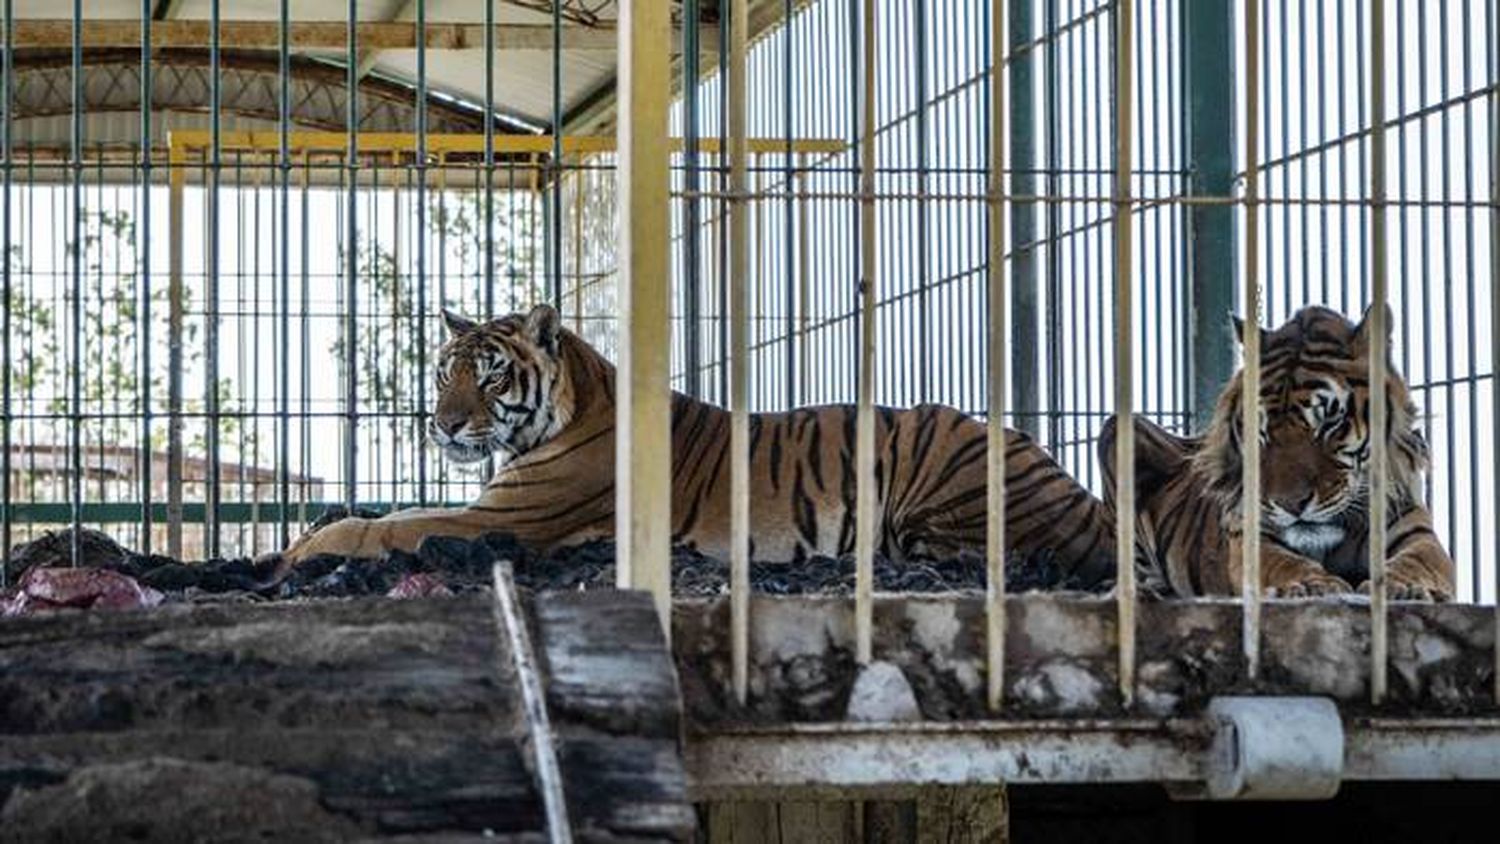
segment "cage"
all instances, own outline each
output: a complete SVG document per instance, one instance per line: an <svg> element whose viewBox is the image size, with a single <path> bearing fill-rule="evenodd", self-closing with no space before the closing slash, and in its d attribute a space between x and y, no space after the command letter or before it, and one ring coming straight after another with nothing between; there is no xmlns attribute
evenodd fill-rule
<svg viewBox="0 0 1500 844"><path fill-rule="evenodd" d="M135 549L194 559L275 552L331 507L385 512L471 502L488 476L447 462L426 445L442 307L488 318L551 302L569 327L638 379L746 413L826 403L941 404L1029 433L1096 495L1105 488L1098 442L1108 418L1142 416L1184 436L1202 430L1239 362L1229 314L1275 328L1306 304L1323 304L1356 320L1370 303L1391 305L1394 361L1419 403L1432 464L1423 489L1439 537L1458 565L1453 597L1470 606L1497 602L1495 363L1500 342L1500 9L1493 0L949 0L683 0L673 3L554 0L253 3L75 0L67 13L23 0L2 0L4 43L0 152L5 356L0 457L4 549L58 527L99 527ZM664 388L622 396L621 501L646 528L619 536L621 582L667 595ZM984 621L985 702L1004 714L1007 613L999 551L991 549ZM736 522L728 695L749 695L749 524ZM1122 563L1114 599L1113 679L1127 708L1137 693L1135 567ZM852 619L856 663L873 658L872 538L860 535ZM1369 696L1385 696L1390 608L1378 586L1370 603ZM1254 675L1266 634L1254 589L1242 611L1244 670ZM1134 513L1132 445L1122 445L1120 510ZM1121 518L1118 556L1134 559L1136 520ZM1260 377L1256 339L1244 359L1251 385ZM860 444L861 486L874 459ZM1004 522L992 485L992 531Z"/></svg>

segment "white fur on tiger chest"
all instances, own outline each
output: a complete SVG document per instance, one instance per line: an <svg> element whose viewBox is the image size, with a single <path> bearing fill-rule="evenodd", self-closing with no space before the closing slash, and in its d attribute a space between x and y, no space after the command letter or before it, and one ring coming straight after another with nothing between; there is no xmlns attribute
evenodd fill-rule
<svg viewBox="0 0 1500 844"><path fill-rule="evenodd" d="M1279 529L1279 537L1286 545L1304 556L1320 560L1344 541L1346 533L1342 525L1331 523L1297 522Z"/></svg>

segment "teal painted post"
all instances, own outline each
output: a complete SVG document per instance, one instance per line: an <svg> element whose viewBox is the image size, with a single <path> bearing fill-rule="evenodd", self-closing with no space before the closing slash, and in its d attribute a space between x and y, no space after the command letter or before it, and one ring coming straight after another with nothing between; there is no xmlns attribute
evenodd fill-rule
<svg viewBox="0 0 1500 844"><path fill-rule="evenodd" d="M1182 3L1184 137L1189 196L1228 196L1233 192L1235 157L1235 110L1233 17L1232 0L1197 0ZM1190 308L1186 314L1189 345L1188 371L1195 431L1206 427L1219 391L1235 369L1235 347L1228 317L1236 305L1236 259L1235 208L1231 205L1200 204L1184 206L1189 236L1186 242Z"/></svg>
<svg viewBox="0 0 1500 844"><path fill-rule="evenodd" d="M1011 351L1012 411L1017 427L1038 439L1041 435L1040 352L1042 345L1038 336L1040 320L1039 256L1040 246L1037 237L1037 205L1022 203L1010 205L1012 257L1010 282L1013 293L1010 347ZM1008 94L1009 98L1010 189L1014 195L1036 195L1036 156L1039 131L1035 111L1035 51L1028 45L1035 37L1034 11L1030 2L1014 2L1009 5L1010 52L1013 56ZM1055 369L1062 363L1049 357L1048 368Z"/></svg>

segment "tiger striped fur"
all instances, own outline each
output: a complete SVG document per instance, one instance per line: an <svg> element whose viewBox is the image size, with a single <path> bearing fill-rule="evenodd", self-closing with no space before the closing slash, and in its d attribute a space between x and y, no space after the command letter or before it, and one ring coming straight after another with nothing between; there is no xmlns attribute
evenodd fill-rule
<svg viewBox="0 0 1500 844"><path fill-rule="evenodd" d="M438 355L438 400L430 436L455 461L470 462L494 455L500 468L477 501L464 508L406 510L378 519L344 519L298 539L283 556L291 564L315 555L375 556L388 548L413 549L430 534L469 537L502 530L541 550L611 535L615 526L615 368L583 340L562 327L553 308L540 305L529 313L477 324L445 312L450 337ZM948 406L924 405L908 410L879 409L877 416L880 551L897 560L984 551L986 508L984 424ZM852 405L833 405L751 416L751 521L754 559L782 562L851 552L854 542L855 410ZM1113 572L1113 521L1105 507L1023 433L1011 431L1007 440L1007 548L1030 554L1047 549L1074 580L1097 581ZM715 406L675 393L672 399L672 516L674 541L723 560L729 556L729 413Z"/></svg>
<svg viewBox="0 0 1500 844"><path fill-rule="evenodd" d="M1358 325L1325 307L1307 307L1274 332L1261 329L1262 589L1267 596L1300 597L1368 589L1368 461L1370 453L1368 370L1369 312ZM1239 594L1241 590L1241 372L1236 373L1222 392L1206 434L1193 438L1179 437L1146 420L1136 417L1136 474L1139 550L1150 579L1180 596ZM1402 376L1392 367L1388 375L1389 528L1386 548L1388 595L1396 599L1449 600L1453 596L1454 565L1433 531L1431 517L1421 498L1421 479L1429 454L1417 422L1417 410ZM1108 503L1113 510L1115 427L1111 419L1099 443Z"/></svg>

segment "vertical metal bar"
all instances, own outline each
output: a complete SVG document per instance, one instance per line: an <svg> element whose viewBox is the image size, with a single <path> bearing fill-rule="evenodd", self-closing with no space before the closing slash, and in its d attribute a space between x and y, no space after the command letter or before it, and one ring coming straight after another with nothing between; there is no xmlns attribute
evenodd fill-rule
<svg viewBox="0 0 1500 844"><path fill-rule="evenodd" d="M1369 561L1371 604L1371 698L1374 704L1382 703L1387 691L1386 657L1388 648L1386 577L1386 556L1388 465L1387 421L1388 417L1386 376L1388 344L1387 326L1386 161L1385 11L1382 4L1371 12L1371 173L1370 177L1372 301L1366 328L1369 341L1369 402L1370 480Z"/></svg>
<svg viewBox="0 0 1500 844"><path fill-rule="evenodd" d="M1010 207L1012 253L1010 295L1014 296L1013 341L1009 346L1014 384L1014 417L1018 428L1040 440L1041 343L1037 335L1041 304L1039 285L1039 246L1037 239L1037 204L1021 203ZM1036 195L1037 131L1035 94L1035 50L1029 48L1016 56L1015 49L1035 39L1034 3L1024 1L1004 4L1009 16L1009 135L1012 188L1015 195ZM1053 313L1061 303L1048 301L1049 349L1053 348ZM1061 370L1061 362L1050 353L1047 358L1049 370ZM1005 55L1003 43L991 42L992 56ZM1005 161L999 152L992 150L992 169ZM1060 396L1049 390L1049 406L1060 407ZM999 23L991 21L992 31L1002 27ZM991 70L994 74L996 65L992 58Z"/></svg>
<svg viewBox="0 0 1500 844"><path fill-rule="evenodd" d="M701 201L697 194L701 186L699 81L701 76L699 34L700 0L683 0L683 65L684 183L688 195L685 201L683 238L684 350L685 392L696 399L702 395L701 350Z"/></svg>
<svg viewBox="0 0 1500 844"><path fill-rule="evenodd" d="M169 133L168 141L170 234L169 239L168 430L168 497L167 506L168 528L168 555L176 559L182 556L183 492L183 354L184 288L183 243L185 226L184 205L186 154L183 146L175 141Z"/></svg>
<svg viewBox="0 0 1500 844"><path fill-rule="evenodd" d="M998 712L1003 704L1006 618L1005 547L1005 463L1006 441L1004 423L1006 395L1006 329L1008 324L1004 259L1005 185L1005 67L1007 10L1005 0L994 0L989 11L989 97L987 258L986 265L988 310L987 333L988 368L987 397L987 520L986 542L987 574L986 609L987 701L991 711ZM1024 0L1016 5L1029 5L1029 0Z"/></svg>
<svg viewBox="0 0 1500 844"><path fill-rule="evenodd" d="M1500 156L1500 50L1495 47L1500 35L1500 0L1491 0L1488 8L1486 41L1490 63L1489 130L1488 135L1490 187L1490 235L1491 365L1492 426L1500 426L1500 332L1494 329L1500 325L1500 167L1496 163ZM1500 530L1495 530L1496 543L1493 549L1492 565L1495 638L1494 698L1500 704ZM1500 485L1500 449L1491 446L1495 485Z"/></svg>
<svg viewBox="0 0 1500 844"><path fill-rule="evenodd" d="M71 227L71 331L72 335L70 408L71 422L69 458L71 469L69 499L71 506L71 538L70 559L73 566L81 564L81 528L83 485L83 443L82 438L83 416L82 395L84 358L83 301L84 296L83 275L84 242L82 193L83 115L84 82L82 64L82 0L74 0L72 26L71 81L72 85L70 147Z"/></svg>
<svg viewBox="0 0 1500 844"><path fill-rule="evenodd" d="M792 81L794 69L793 0L783 0L783 23L781 33L783 89L782 103L784 139L782 176L783 200L783 226L784 240L782 244L784 283L783 293L785 361L784 407L791 408L797 404L797 388L795 344L795 277L793 173L793 154L795 130Z"/></svg>
<svg viewBox="0 0 1500 844"><path fill-rule="evenodd" d="M1115 413L1118 424L1116 463L1117 490L1116 585L1120 691L1124 707L1133 705L1135 694L1135 570L1134 565L1135 521L1135 461L1133 407L1133 305L1131 168L1134 107L1133 54L1134 0L1116 0L1111 16L1115 38L1115 120L1114 231L1115 332Z"/></svg>
<svg viewBox="0 0 1500 844"><path fill-rule="evenodd" d="M290 308L290 189L291 167L289 137L291 116L290 72L289 0L280 0L278 18L278 72L279 88L278 153L280 230L277 240L279 247L279 335L282 345L279 392L278 424L278 466L277 473L280 535L281 546L286 547L290 542L290 383L291 369ZM424 48L419 37L419 52ZM304 347L300 353L305 356L308 350Z"/></svg>
<svg viewBox="0 0 1500 844"><path fill-rule="evenodd" d="M495 122L494 99L495 46L494 41L494 2L484 2L484 31L483 40L484 60L483 163L484 185L482 199L484 225L481 248L484 263L482 275L484 285L483 298L485 319L495 317L494 307L494 210L493 195L495 172L494 127ZM493 461L486 461L487 476L493 467Z"/></svg>
<svg viewBox="0 0 1500 844"><path fill-rule="evenodd" d="M141 553L151 554L154 519L153 508L153 452L151 442L153 415L151 403L152 371L151 340L151 197L154 168L153 162L152 111L153 77L151 51L151 1L141 0L140 86L140 108L141 192L138 211L137 251L140 262L138 332L141 370L139 374L141 429L140 497L142 504ZM10 50L7 44L5 61L9 62ZM6 440L6 456L8 460L10 441ZM8 538L2 547L9 549ZM8 339L9 326L4 330ZM8 148L4 156L9 161Z"/></svg>
<svg viewBox="0 0 1500 844"><path fill-rule="evenodd" d="M856 658L860 665L868 664L872 658L873 616L873 561L878 535L875 459L875 417L873 403L875 378L877 245L876 240L876 60L876 8L874 0L864 0L860 22L862 46L856 62L862 66L860 141L860 260L859 355L856 433Z"/></svg>
<svg viewBox="0 0 1500 844"><path fill-rule="evenodd" d="M730 466L731 562L731 611L733 687L737 702L745 703L748 687L749 567L750 525L748 373L749 361L749 287L748 198L746 125L748 0L730 0L729 50L727 63L728 85L726 108L729 134L730 198L726 212L730 215L729 250L729 312L731 344L727 351L730 375L728 402L731 414Z"/></svg>
<svg viewBox="0 0 1500 844"><path fill-rule="evenodd" d="M344 166L347 175L345 252L346 274L344 327L345 367L346 372L344 465L345 507L352 516L357 500L358 405L357 310L358 276L358 124L359 120L358 103L357 16L358 0L348 0L346 12L346 121L347 143ZM487 9L494 4L486 3Z"/></svg>
<svg viewBox="0 0 1500 844"><path fill-rule="evenodd" d="M1245 0L1246 125L1245 144L1245 242L1243 287L1244 309L1242 344L1244 359L1241 380L1241 444L1243 465L1242 502L1242 579L1240 585L1243 603L1242 645L1249 679L1258 677L1260 654L1260 539L1261 508L1260 489L1260 405L1261 357L1259 204L1260 92L1260 0Z"/></svg>
<svg viewBox="0 0 1500 844"><path fill-rule="evenodd" d="M927 53L928 19L926 4L914 4L912 8L914 39L916 138L917 199L913 204L917 225L917 241L915 245L917 297L917 349L933 349L928 338L931 303L928 232L928 204L924 198L928 192L930 181L930 170L928 138L929 118ZM917 355L917 401L929 400L933 354ZM909 344L912 338L908 337L904 341Z"/></svg>
<svg viewBox="0 0 1500 844"><path fill-rule="evenodd" d="M14 18L13 0L3 0L0 4L0 13L3 17L4 40L0 54L0 275L3 279L0 306L3 310L3 324L0 328L0 343L3 347L3 363L0 367L0 437L0 525L0 590L8 586L6 559L9 555L12 541L12 497L11 482L12 410L11 400L12 380L12 305L13 301L12 240L13 126L15 122L13 110L13 40Z"/></svg>
<svg viewBox="0 0 1500 844"><path fill-rule="evenodd" d="M1063 297L1061 231L1063 223L1063 202L1045 204L1047 238L1049 245L1045 294L1047 327L1046 336L1049 364L1046 374L1049 400L1048 439L1057 448L1066 441L1064 432L1074 428L1059 410L1079 408L1079 379L1071 377L1070 404L1066 404L1063 394L1065 361L1063 313L1069 309L1076 323L1079 310L1075 296L1070 309L1065 308ZM1062 191L1061 167L1062 153L1061 65L1058 0L1043 0L1043 25L1047 40L1043 76L1043 103L1045 127L1045 193L1050 196L1059 196ZM1022 162L1023 146L1014 146L1012 152ZM1031 206L1022 203L1011 210L1018 215ZM1012 124L1020 132L1022 115L1018 114ZM1017 348L1025 344L1019 333L1015 344ZM1035 180L1028 188L1035 194ZM1022 187L1017 183L1014 187L1019 194ZM1017 305L1018 315L1022 304L1018 298ZM1077 465L1069 467L1078 475ZM1021 36L1012 34L1013 41ZM1021 243L1018 235L1014 242Z"/></svg>
<svg viewBox="0 0 1500 844"><path fill-rule="evenodd" d="M417 175L415 248L417 283L417 303L416 312L417 348L418 436L419 441L424 437L428 411L427 387L428 379L428 351L427 328L429 320L427 260L428 100L427 75L427 53L425 41L426 13L426 0L416 0L415 17L418 31L416 63L415 114L416 147L415 166ZM428 504L428 481L427 448L417 447L418 503L424 506Z"/></svg>
<svg viewBox="0 0 1500 844"><path fill-rule="evenodd" d="M621 233L619 314L622 322L617 427L617 578L622 588L647 588L653 593L665 632L670 638L670 534L671 464L669 362L669 158L660 140L666 136L670 88L668 51L660 48L670 37L670 6L653 0L625 0L620 5L619 25L620 87L624 95L619 124Z"/></svg>
<svg viewBox="0 0 1500 844"><path fill-rule="evenodd" d="M1182 52L1184 139L1189 176L1187 185L1189 196L1230 196L1234 189L1234 84L1233 3L1229 0L1191 0L1182 3ZM1188 358L1188 380L1192 385L1192 409L1197 429L1205 428L1214 410L1218 393L1234 372L1234 345L1226 340L1226 318L1234 309L1234 279L1226 269L1235 265L1235 223L1232 205L1192 204L1184 207L1189 234L1191 309L1191 352Z"/></svg>
<svg viewBox="0 0 1500 844"><path fill-rule="evenodd" d="M550 165L551 174L549 230L547 239L552 271L551 286L551 298L554 308L561 309L562 284L562 239L564 229L562 223L563 124L561 15L562 3L556 1L552 6L551 32L552 36L552 147Z"/></svg>
<svg viewBox="0 0 1500 844"><path fill-rule="evenodd" d="M206 275L207 282L205 316L205 434L206 452L204 554L210 558L219 556L220 531L219 506L221 499L220 475L219 332L220 285L219 271L220 255L220 194L222 171L221 99L222 89L220 58L220 1L212 0L210 7L210 107L211 144L208 173Z"/></svg>

